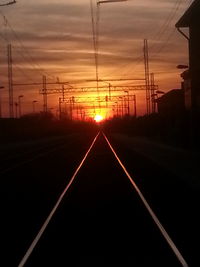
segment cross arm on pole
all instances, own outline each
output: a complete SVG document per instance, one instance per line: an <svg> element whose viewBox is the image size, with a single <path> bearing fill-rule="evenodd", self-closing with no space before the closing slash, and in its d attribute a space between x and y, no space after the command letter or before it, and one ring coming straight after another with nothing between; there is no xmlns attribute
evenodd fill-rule
<svg viewBox="0 0 200 267"><path fill-rule="evenodd" d="M98 5L106 3L120 2L129 1L127 0L109 0L105 1L107 0L101 0L103 1L98 1L97 3Z"/></svg>
<svg viewBox="0 0 200 267"><path fill-rule="evenodd" d="M0 6L4 6L11 5L16 3L16 1L15 0L4 4L0 4Z"/></svg>

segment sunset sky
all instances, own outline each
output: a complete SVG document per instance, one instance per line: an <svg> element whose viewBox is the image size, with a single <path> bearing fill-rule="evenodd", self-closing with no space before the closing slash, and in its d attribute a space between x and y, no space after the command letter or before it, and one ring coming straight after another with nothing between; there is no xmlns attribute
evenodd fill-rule
<svg viewBox="0 0 200 267"><path fill-rule="evenodd" d="M1 39L0 48L1 85L6 88L1 90L2 100L2 113L6 117L8 101L7 82L7 64L6 51L7 43L11 43L13 47L13 81L23 83L42 82L42 75L46 73L48 82L55 81L58 76L60 80L72 82L78 80L95 79L95 68L91 24L90 0L18 0L16 4L0 8L0 35ZM149 48L150 72L155 73L155 81L161 91L167 91L180 87L181 80L180 75L181 71L175 67L179 64L188 64L187 41L176 30L174 25L188 7L192 0L130 0L120 3L109 3L100 5L99 50L99 79L144 78L143 53L143 40L148 38ZM42 97L38 92L40 88L36 86L30 87L14 87L15 100L21 94L23 94L23 112L32 112L32 100L38 100L37 107L38 111L42 109ZM139 114L145 113L144 92L136 92ZM56 113L59 95L50 95L49 100L49 107ZM81 82L78 86L90 86L90 83ZM9 1L0 0L1 4ZM130 80L123 83L130 84ZM96 0L93 0L95 8ZM114 81L113 85L118 84Z"/></svg>

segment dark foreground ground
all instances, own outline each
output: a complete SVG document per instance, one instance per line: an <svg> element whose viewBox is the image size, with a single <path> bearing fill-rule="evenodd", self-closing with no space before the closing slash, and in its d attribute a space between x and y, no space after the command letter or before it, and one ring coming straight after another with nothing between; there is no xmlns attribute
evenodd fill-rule
<svg viewBox="0 0 200 267"><path fill-rule="evenodd" d="M27 263L26 266L71 266L129 266L144 267L148 266L171 267L181 266L171 251L153 222L127 178L121 169L101 134L76 179ZM2 204L1 216L3 236L1 240L3 247L1 260L4 266L17 266L35 236L84 155L95 135L80 135L76 134L28 146L14 149L15 154L11 148L13 158L1 151L2 164L0 177ZM117 152L131 174L170 235L190 266L200 266L198 258L199 222L198 218L199 204L199 187L191 186L177 176L126 146L113 136L108 136Z"/></svg>

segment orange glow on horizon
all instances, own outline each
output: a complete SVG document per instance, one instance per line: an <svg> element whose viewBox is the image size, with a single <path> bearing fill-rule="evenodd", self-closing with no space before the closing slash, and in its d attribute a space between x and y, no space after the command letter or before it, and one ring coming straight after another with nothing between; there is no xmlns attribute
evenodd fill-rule
<svg viewBox="0 0 200 267"><path fill-rule="evenodd" d="M9 8L9 13L4 15L7 22L3 30L3 34L11 34L12 30L10 26L14 25L17 34L23 31L24 34L20 35L20 40L23 45L19 46L17 38L12 39L12 58L19 67L14 67L13 73L14 87L14 103L20 95L25 95L21 102L22 108L22 115L33 113L33 101L37 101L36 112L43 112L44 108L43 86L41 76L46 76L48 95L48 110L59 120L61 111L63 117L67 117L73 120L83 120L87 119L100 123L102 119L95 119L95 114L101 114L104 120L114 117L124 117L129 111L134 117L134 101L131 95L135 95L138 116L146 115L146 89L136 90L130 89L131 86L146 85L144 80L143 47L144 36L148 35L149 47L154 46L153 50L149 49L150 57L150 73L155 73L155 83L160 91L167 92L174 88L181 88L182 79L180 75L182 71L175 67L179 64L188 64L188 45L179 32L174 32L172 36L169 31L173 31L176 23L182 16L184 11L188 9L188 3L183 3L176 8L175 0L154 1L150 6L147 1L126 1L126 4L120 3L112 5L112 15L108 5L102 5L102 14L97 18L98 7L93 0L94 22L94 27L100 26L100 31L94 31L97 36L92 36L91 27L91 19L88 12L82 12L82 8L87 11L89 7L88 1L80 0L59 1L55 12L54 1L49 1L48 9L43 3L48 1L42 0L37 4L33 1L18 1L18 8L24 12L16 12L15 8ZM3 55L1 83L5 88L0 90L1 100L1 116L7 118L9 114L10 105L7 90L7 53L5 46L2 51ZM93 47L93 37L99 42L98 59L95 64L95 47ZM163 26L167 23L166 19L170 16L173 9L177 9L172 19L163 33ZM59 28L51 22L55 15L58 20ZM24 45L27 50L27 53L31 55L31 59L24 56ZM22 23L28 19L30 13L35 15L31 17L31 23ZM59 107L59 97L61 93L65 96ZM69 15L63 17L63 4ZM50 15L44 18L43 9ZM123 48L120 42L123 38ZM37 25L38 32L34 31ZM97 68L98 70L98 85L97 80ZM39 7L42 11L37 13ZM120 13L120 25L118 25L119 19ZM45 35L45 39L40 37ZM65 90L62 91L62 85ZM130 101L128 106L128 97Z"/></svg>

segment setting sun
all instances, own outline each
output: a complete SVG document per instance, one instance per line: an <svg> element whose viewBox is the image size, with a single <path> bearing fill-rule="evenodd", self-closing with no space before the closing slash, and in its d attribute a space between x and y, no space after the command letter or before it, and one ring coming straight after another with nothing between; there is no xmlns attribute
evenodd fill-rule
<svg viewBox="0 0 200 267"><path fill-rule="evenodd" d="M102 121L103 119L104 118L100 115L99 114L95 115L94 119L97 123Z"/></svg>

